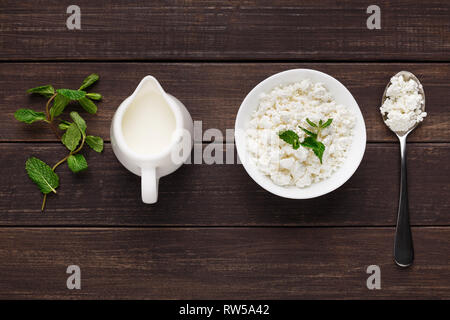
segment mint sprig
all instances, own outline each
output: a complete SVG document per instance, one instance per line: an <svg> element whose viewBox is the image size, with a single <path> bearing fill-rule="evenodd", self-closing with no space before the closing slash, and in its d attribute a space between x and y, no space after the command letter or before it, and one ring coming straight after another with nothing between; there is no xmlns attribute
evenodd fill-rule
<svg viewBox="0 0 450 320"><path fill-rule="evenodd" d="M38 121L43 121L49 124L55 134L67 148L69 152L66 156L51 167L41 160L31 156L26 162L25 168L31 180L38 186L44 197L41 209L43 211L45 206L47 194L51 192L56 193L56 189L59 185L59 178L55 170L62 163L67 162L69 168L72 172L77 173L87 169L88 165L84 156L80 152L86 142L89 146L97 152L102 152L103 148L103 139L92 135L87 135L87 126L86 122L78 113L74 111L69 114L72 122L58 118L63 112L67 106L72 101L77 101L88 113L97 113L97 106L89 99L99 100L103 97L97 93L88 93L84 90L99 79L98 74L92 74L85 78L79 90L65 89L59 89L55 90L52 85L47 85L33 88L26 91L29 93L36 93L49 98L45 108L45 112L39 112L29 109L20 109L16 111L14 115L17 120L29 124ZM62 137L59 130L64 131ZM55 124L56 119L59 123ZM50 108L50 106L53 100L53 104Z"/></svg>
<svg viewBox="0 0 450 320"><path fill-rule="evenodd" d="M324 123L321 119L318 124L313 122L306 117L306 122L312 127L317 129L317 133L299 126L300 129L308 135L302 142L299 141L299 137L295 131L289 130L284 131L279 133L280 138L287 143L292 145L293 149L298 149L300 145L306 148L310 148L319 159L322 165L323 154L325 150L325 145L321 142L317 140L320 135L321 130L331 125L333 119L329 119Z"/></svg>

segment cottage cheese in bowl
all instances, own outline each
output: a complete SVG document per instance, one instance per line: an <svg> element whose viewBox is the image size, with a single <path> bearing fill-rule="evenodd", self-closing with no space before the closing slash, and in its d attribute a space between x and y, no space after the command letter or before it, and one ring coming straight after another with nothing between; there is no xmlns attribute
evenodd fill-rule
<svg viewBox="0 0 450 320"><path fill-rule="evenodd" d="M313 198L335 190L349 179L359 166L365 150L366 140L366 132L363 117L355 100L348 90L337 80L322 72L306 69L295 69L276 74L259 83L246 97L242 103L236 119L235 133L236 147L240 160L250 177L262 187L268 191L282 197L297 199ZM317 140L323 144L324 149L320 160L315 150L304 146L309 134L300 128L317 134L317 128L311 124L324 123L331 118L331 124L320 130ZM295 147L280 137L280 132L291 131L302 145Z"/></svg>
<svg viewBox="0 0 450 320"><path fill-rule="evenodd" d="M252 113L252 118L246 131L247 137L247 150L249 154L249 161L276 184L282 186L296 186L302 188L329 177L339 168L346 158L353 139L353 128L355 124L355 117L346 105L338 104L322 82L314 82L309 79L304 79L298 82L273 88L270 92L260 94L259 107ZM300 147L295 149L279 137L279 133L288 130L294 131L302 142L307 135L299 126L312 131L314 128L306 120L316 123L332 119L331 125L321 130L319 139L325 147L322 164L311 148Z"/></svg>

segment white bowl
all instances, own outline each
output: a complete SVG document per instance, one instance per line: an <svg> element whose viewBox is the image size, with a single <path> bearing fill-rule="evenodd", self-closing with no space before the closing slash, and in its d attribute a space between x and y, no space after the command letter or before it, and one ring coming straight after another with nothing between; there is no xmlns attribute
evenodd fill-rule
<svg viewBox="0 0 450 320"><path fill-rule="evenodd" d="M338 188L342 185L351 177L358 167L363 157L366 144L366 132L364 120L358 105L353 96L345 86L333 77L324 73L315 70L305 69L292 69L271 76L260 83L256 87L251 90L242 103L237 114L235 126L235 140L237 150L240 160L250 177L263 188L276 195L287 198L296 199L305 199L317 197L328 193ZM352 144L346 158L340 168L336 171L328 178L304 188L299 188L295 186L280 186L275 184L269 177L265 175L257 168L248 161L246 146L246 131L253 112L258 107L260 94L270 92L274 87L300 81L304 79L309 79L315 82L322 82L334 98L337 103L347 106L355 116L356 120Z"/></svg>

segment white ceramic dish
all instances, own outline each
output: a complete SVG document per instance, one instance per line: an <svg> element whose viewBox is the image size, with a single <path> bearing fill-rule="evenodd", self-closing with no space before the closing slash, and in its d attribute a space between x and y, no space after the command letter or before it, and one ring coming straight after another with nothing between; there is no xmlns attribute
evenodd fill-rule
<svg viewBox="0 0 450 320"><path fill-rule="evenodd" d="M361 112L357 103L352 95L344 85L330 75L315 70L307 69L292 69L271 76L260 83L256 87L251 90L242 103L237 114L235 126L235 141L237 150L240 160L250 177L264 189L276 195L287 198L296 199L305 199L317 197L328 193L338 188L342 185L351 177L358 167L364 155L366 144L366 130L364 120ZM352 145L344 162L340 168L332 174L330 178L321 181L304 188L299 188L295 186L289 186L285 187L277 185L267 176L262 173L253 165L248 160L248 156L246 148L246 130L253 111L258 107L260 94L264 92L268 92L276 86L297 82L307 78L315 82L322 82L332 95L337 103L346 105L356 117Z"/></svg>

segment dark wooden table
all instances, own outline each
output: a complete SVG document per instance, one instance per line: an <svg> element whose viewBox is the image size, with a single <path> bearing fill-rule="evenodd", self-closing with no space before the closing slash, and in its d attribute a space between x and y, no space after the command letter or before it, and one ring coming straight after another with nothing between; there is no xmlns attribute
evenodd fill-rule
<svg viewBox="0 0 450 320"><path fill-rule="evenodd" d="M367 30L367 1L271 1L75 1L81 9L81 30L67 30L66 23L68 1L5 1L0 4L0 167L0 298L83 298L209 299L386 298L450 298L450 188L449 184L450 164L450 1L381 1L381 30ZM203 120L203 129L216 128L222 131L234 127L235 116L242 100L256 84L274 73L293 68L312 68L328 73L348 87L360 106L366 123L368 143L363 161L354 176L338 190L319 198L301 201L279 198L261 189L246 173L241 165L186 165L160 182L159 202L154 205L144 205L140 199L140 180L121 166L113 155L109 141L109 125L115 109L145 75L150 74L158 78L165 89L185 103L195 121ZM27 126L14 120L13 113L19 107L43 108L43 98L26 95L25 89L50 82L56 87L78 87L83 77L92 72L100 73L101 79L92 89L105 95L96 116L83 113L93 134L101 135L106 141L104 153L84 152L90 164L88 171L76 176L64 168L57 169L62 181L57 196L49 196L46 213L39 212L42 196L25 174L24 162L32 154L52 164L67 152L47 128L38 124ZM399 147L395 137L384 125L379 112L380 99L389 77L401 70L408 70L416 74L424 85L429 116L409 138L408 153L410 205L416 260L410 269L401 269L393 264L393 243L399 187ZM66 268L73 263L81 268L82 290L68 290ZM381 290L368 290L366 267L377 264L381 270ZM197 147L206 147L212 142L198 138ZM214 141L226 149L233 141Z"/></svg>

